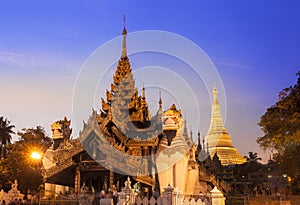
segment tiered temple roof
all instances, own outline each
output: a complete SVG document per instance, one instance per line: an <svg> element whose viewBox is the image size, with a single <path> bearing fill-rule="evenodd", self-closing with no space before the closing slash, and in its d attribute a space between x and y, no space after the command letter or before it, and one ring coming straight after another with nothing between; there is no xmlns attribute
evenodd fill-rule
<svg viewBox="0 0 300 205"><path fill-rule="evenodd" d="M216 185L212 176L207 176L200 173L195 154L208 156L206 152L202 150L199 132L197 148L192 139L192 133L188 134L186 123L182 118L181 110L173 104L167 111L163 112L162 107L162 100L160 96L158 112L151 116L146 97L146 91L143 86L141 96L136 87L129 59L127 55L126 40L127 32L124 24L122 33L123 37L122 52L112 79L112 83L109 90L106 90L106 99L101 98L102 104L100 112L94 111L80 133L79 139L70 139L70 120L65 119L54 123L51 128L53 133L54 144L44 153L44 175L47 182L75 187L75 192L79 193L82 185L92 186L98 190L104 187L112 189L116 185L122 183L122 176L131 175L135 181L140 182L146 187L151 187L155 189L160 185L162 191L170 182L184 193L194 194L195 189L205 191L207 182L211 182ZM217 92L214 88L214 99L212 109L212 116L210 129L206 137L209 151L212 157L216 152L223 165L243 163L244 159L233 146L229 135L223 125L220 107L217 98ZM156 176L154 172L159 172Z"/></svg>

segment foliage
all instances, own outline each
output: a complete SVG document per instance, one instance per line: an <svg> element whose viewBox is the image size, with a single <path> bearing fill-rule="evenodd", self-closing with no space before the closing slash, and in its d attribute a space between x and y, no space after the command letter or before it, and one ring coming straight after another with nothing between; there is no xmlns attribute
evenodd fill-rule
<svg viewBox="0 0 300 205"><path fill-rule="evenodd" d="M10 121L6 119L2 116L0 118L0 142L1 154L1 158L2 158L6 157L6 153L7 153L6 149L6 145L11 143L12 134L16 134L15 133L12 129L16 126L12 125L10 125Z"/></svg>
<svg viewBox="0 0 300 205"><path fill-rule="evenodd" d="M255 189L254 188L258 186L262 183L261 179L255 179L250 177L252 174L260 171L263 169L263 165L258 161L262 158L258 157L257 153L252 152L248 152L249 156L244 156L247 158L247 162L243 163L244 164L236 165L233 169L233 175L236 182L244 182L237 185L239 186L234 186L232 191L236 194L239 193L239 194L243 194L248 191L248 192Z"/></svg>
<svg viewBox="0 0 300 205"><path fill-rule="evenodd" d="M257 153L252 152L248 152L249 156L245 156L247 160L247 162L257 162L263 159L259 157L258 157Z"/></svg>
<svg viewBox="0 0 300 205"><path fill-rule="evenodd" d="M257 153L251 152L249 152L249 156L244 156L247 158L247 162L243 163L245 164L237 165L234 169L234 175L236 179L241 181L246 180L249 174L259 170L261 167L261 163L257 162L262 159L258 157Z"/></svg>
<svg viewBox="0 0 300 205"><path fill-rule="evenodd" d="M300 71L296 74L298 77L297 83L293 86L283 89L279 94L279 98L276 104L267 109L266 113L262 116L259 123L258 123L264 133L264 136L258 138L257 141L262 148L266 149L270 149L273 153L275 151L274 158L280 165L281 170L287 174L293 178L291 179L297 179L300 177L300 158L297 156L300 156ZM298 180L294 180L295 184Z"/></svg>
<svg viewBox="0 0 300 205"><path fill-rule="evenodd" d="M264 136L258 138L257 141L262 148L267 149L273 149L279 153L279 154L283 154L288 144L296 142L300 142L300 70L297 74L298 78L297 84L289 87L282 90L279 95L279 99L276 104L267 109L266 113L262 116L260 120L259 125L264 133Z"/></svg>
<svg viewBox="0 0 300 205"><path fill-rule="evenodd" d="M43 183L41 173L42 164L41 160L31 158L31 153L34 151L41 153L45 152L47 148L51 145L51 140L45 133L44 129L38 125L36 128L22 129L22 131L17 133L20 137L19 140L12 144L7 147L8 151L7 158L0 160L0 168L2 171L0 175L0 183L7 192L10 188L7 184L11 184L17 178L19 185L19 190L23 193L27 193L28 190L32 191L36 191L41 183ZM6 184L5 186L2 184Z"/></svg>

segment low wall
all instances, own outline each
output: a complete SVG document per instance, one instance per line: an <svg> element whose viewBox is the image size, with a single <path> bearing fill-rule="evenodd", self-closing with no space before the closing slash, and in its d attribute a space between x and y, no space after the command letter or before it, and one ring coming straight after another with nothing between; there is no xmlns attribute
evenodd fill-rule
<svg viewBox="0 0 300 205"><path fill-rule="evenodd" d="M276 197L272 196L257 196L259 197L254 197L250 198L249 205L300 205L300 196L285 196L280 199L281 200L276 199Z"/></svg>

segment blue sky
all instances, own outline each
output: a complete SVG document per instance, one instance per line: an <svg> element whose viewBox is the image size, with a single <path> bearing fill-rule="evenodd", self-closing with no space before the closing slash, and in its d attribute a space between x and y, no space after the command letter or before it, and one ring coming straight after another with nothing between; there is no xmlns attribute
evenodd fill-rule
<svg viewBox="0 0 300 205"><path fill-rule="evenodd" d="M234 144L244 156L249 151L255 151L266 158L267 154L262 151L255 142L256 138L262 134L257 124L261 115L265 112L268 107L275 103L280 90L295 83L296 79L295 74L300 68L300 15L299 11L300 5L299 1L242 1L238 0L226 1L200 1L196 0L188 1L140 1L136 0L126 1L99 1L93 0L71 1L0 1L0 89L1 96L0 107L0 115L4 115L15 125L17 130L38 125L44 126L48 133L50 124L66 115L72 118L72 96L74 83L82 65L92 52L104 43L120 35L123 25L122 18L125 13L127 17L127 28L128 32L144 30L161 30L175 33L192 41L204 50L214 63L222 79L227 99L226 127L232 137ZM202 119L200 130L205 134L210 119ZM193 127L194 131L198 129Z"/></svg>

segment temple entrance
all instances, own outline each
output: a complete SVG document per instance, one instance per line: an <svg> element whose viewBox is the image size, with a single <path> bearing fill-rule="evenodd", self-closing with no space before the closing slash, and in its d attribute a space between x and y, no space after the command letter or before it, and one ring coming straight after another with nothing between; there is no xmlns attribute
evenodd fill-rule
<svg viewBox="0 0 300 205"><path fill-rule="evenodd" d="M107 193L109 190L109 185L110 187L109 180L109 171L107 170L102 170L100 171L82 171L81 174L81 183L82 187L84 184L87 188L88 186L88 190L94 192L99 192L103 190Z"/></svg>

